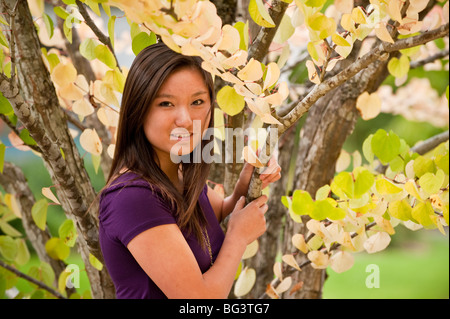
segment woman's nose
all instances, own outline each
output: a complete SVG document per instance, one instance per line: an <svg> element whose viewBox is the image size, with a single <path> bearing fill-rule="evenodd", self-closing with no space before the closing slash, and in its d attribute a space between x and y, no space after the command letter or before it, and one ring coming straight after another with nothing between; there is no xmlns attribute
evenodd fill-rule
<svg viewBox="0 0 450 319"><path fill-rule="evenodd" d="M192 124L192 118L188 108L186 107L180 107L176 112L175 124L179 127L183 127L187 128L191 126Z"/></svg>

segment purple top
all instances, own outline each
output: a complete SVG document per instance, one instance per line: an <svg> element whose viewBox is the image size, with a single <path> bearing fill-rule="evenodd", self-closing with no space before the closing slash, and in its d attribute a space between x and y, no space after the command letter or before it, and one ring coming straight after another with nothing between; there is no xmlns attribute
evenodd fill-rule
<svg viewBox="0 0 450 319"><path fill-rule="evenodd" d="M101 195L99 210L99 239L105 263L116 289L116 298L121 299L158 299L167 298L164 294L139 265L127 248L128 243L136 236L146 230L159 225L177 223L168 204L163 202L160 196L150 189L148 182L140 178L135 179L138 175L131 173L125 173L115 180L112 185L106 188ZM214 213L207 196L207 185L198 199L208 222L207 230L210 241L213 258L215 261L224 240L224 234ZM211 262L209 253L207 249L202 249L194 234L187 235L183 230L184 236L194 255L202 272L206 272L210 267Z"/></svg>

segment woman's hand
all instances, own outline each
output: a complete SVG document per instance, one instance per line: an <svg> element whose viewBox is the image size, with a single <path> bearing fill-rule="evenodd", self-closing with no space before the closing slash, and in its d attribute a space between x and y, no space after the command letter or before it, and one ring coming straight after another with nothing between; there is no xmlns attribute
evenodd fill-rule
<svg viewBox="0 0 450 319"><path fill-rule="evenodd" d="M254 241L266 231L266 221L264 215L268 211L268 206L266 203L268 199L266 195L262 195L245 206L245 197L243 196L238 200L234 209L230 216L230 219L228 225L228 231L235 238L242 241L246 245L247 245Z"/></svg>

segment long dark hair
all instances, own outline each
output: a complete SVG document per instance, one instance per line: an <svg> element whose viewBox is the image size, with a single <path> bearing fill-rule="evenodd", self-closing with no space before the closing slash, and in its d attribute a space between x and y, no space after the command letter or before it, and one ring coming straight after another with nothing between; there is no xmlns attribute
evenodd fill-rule
<svg viewBox="0 0 450 319"><path fill-rule="evenodd" d="M163 171L159 167L154 149L147 139L144 132L144 121L148 110L162 84L172 72L182 68L189 67L200 71L209 90L211 105L209 127L213 127L213 114L215 97L212 76L201 67L202 60L198 57L185 56L175 52L162 43L157 43L142 50L135 58L127 76L122 98L114 157L107 184L111 184L116 177L120 176L122 168L126 168L149 182L150 186L172 206L179 227L189 232L193 232L203 247L203 228L206 224L206 220L198 201L200 195L204 188L209 172L210 165L202 161L198 162L191 159L190 164L182 160L181 168L183 176L183 195L179 192ZM197 147L203 148L209 141L203 139Z"/></svg>

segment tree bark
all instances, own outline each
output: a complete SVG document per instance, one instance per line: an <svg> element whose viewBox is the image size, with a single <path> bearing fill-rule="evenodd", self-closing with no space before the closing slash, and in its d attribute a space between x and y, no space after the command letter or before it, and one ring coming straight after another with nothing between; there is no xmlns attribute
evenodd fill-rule
<svg viewBox="0 0 450 319"><path fill-rule="evenodd" d="M83 162L67 127L67 119L59 104L55 89L45 66L41 58L40 46L32 18L26 1L19 1L16 12L10 11L15 7L16 1L8 0L2 3L2 12L11 13L7 17L13 22L9 33L10 43L14 43L12 61L17 68L17 78L13 77L9 79L2 75L0 81L1 92L10 102L18 118L28 130L42 151L42 156L45 164L55 185L58 197L66 214L74 217L79 235L79 244L80 250L92 288L92 294L94 298L114 298L114 292L112 282L105 268L100 272L90 265L89 258L89 252L102 261L98 238L98 226L96 218L96 196Z"/></svg>

